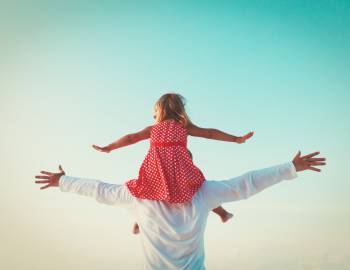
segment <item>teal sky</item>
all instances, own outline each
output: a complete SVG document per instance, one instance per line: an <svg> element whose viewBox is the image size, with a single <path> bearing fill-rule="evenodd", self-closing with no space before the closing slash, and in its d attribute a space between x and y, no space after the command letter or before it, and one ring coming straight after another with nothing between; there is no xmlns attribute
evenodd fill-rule
<svg viewBox="0 0 350 270"><path fill-rule="evenodd" d="M196 162L208 179L220 180L236 176L247 171L289 161L299 149L305 153L319 150L327 159L327 165L321 173L306 172L293 182L284 182L248 200L224 205L236 215L228 224L221 224L216 216L209 216L206 238L206 260L208 269L246 269L251 270L298 269L337 270L350 269L350 181L346 168L349 162L350 112L350 1L88 1L26 1L0 1L0 101L1 141L0 202L3 219L0 225L0 236L6 243L0 250L0 269L69 269L74 267L89 270L100 268L139 269L142 265L142 252L137 238L131 234L132 218L125 210L101 205L90 199L62 193L54 189L42 191L34 183L34 175L41 170L56 170L61 163L68 175L89 177L120 184L136 176L148 146L146 141L108 154L93 151L91 144L108 144L121 136L152 124L152 106L159 96L168 91L180 92L187 100L187 110L193 122L199 126L217 128L239 136L253 129L255 136L244 145L190 138L188 143Z"/></svg>

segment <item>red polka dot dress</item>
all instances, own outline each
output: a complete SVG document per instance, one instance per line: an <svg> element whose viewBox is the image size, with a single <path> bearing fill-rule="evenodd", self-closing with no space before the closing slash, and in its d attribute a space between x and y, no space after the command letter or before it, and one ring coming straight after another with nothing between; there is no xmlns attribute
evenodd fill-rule
<svg viewBox="0 0 350 270"><path fill-rule="evenodd" d="M190 201L201 186L205 178L200 169L195 166L187 150L187 130L181 124L174 120L165 120L153 126L151 131L150 142L150 148L140 168L138 179L129 180L126 184L129 190L133 196L142 199L165 201L171 203L182 203Z"/></svg>

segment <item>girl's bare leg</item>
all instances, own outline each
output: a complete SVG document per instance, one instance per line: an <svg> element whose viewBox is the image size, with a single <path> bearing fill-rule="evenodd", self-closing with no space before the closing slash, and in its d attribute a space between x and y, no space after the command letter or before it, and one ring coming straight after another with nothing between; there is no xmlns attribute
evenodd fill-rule
<svg viewBox="0 0 350 270"><path fill-rule="evenodd" d="M139 234L140 230L139 232L139 227L137 223L134 223L132 232L134 233L132 234Z"/></svg>
<svg viewBox="0 0 350 270"><path fill-rule="evenodd" d="M233 214L228 212L221 206L218 207L212 210L215 213L220 216L221 219L224 224L226 222L233 217Z"/></svg>

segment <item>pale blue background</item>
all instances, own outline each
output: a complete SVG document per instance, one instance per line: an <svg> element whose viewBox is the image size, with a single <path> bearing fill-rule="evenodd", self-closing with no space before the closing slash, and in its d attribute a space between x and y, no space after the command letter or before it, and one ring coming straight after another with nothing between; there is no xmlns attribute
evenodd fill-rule
<svg viewBox="0 0 350 270"><path fill-rule="evenodd" d="M102 179L112 183L121 183L136 176L148 146L147 141L109 154L93 151L91 144L106 144L129 132L134 132L152 123L152 106L159 96L168 91L180 92L187 100L187 110L193 122L200 126L218 128L239 136L253 129L256 135L244 145L190 138L189 145L197 164L209 179L225 179L251 170L289 161L300 148L304 153L319 150L328 158L328 165L321 173L305 172L295 181L282 183L248 200L225 205L236 217L224 226L214 214L209 217L206 239L207 269L306 269L350 269L350 210L348 165L349 141L350 1L317 1L79 1L0 1L0 59L1 182L0 263L0 269L139 269L142 265L142 255L138 237L131 234L132 217L124 210L101 205L90 199L62 193L56 189L40 191L33 178L41 169L56 170L60 163L70 175Z"/></svg>

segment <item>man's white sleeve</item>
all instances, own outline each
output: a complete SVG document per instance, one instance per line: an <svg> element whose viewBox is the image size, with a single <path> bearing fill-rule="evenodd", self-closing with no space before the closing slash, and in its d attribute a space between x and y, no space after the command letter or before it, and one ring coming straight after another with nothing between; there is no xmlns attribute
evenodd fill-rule
<svg viewBox="0 0 350 270"><path fill-rule="evenodd" d="M297 176L295 168L292 162L258 170L251 171L240 176L228 180L220 181L205 181L200 191L203 196L203 201L207 201L209 210L215 208L223 203L228 202L245 199L283 180L292 179Z"/></svg>
<svg viewBox="0 0 350 270"><path fill-rule="evenodd" d="M62 192L70 192L78 194L95 198L98 202L111 205L119 205L121 206L130 204L133 200L133 197L130 193L128 189L125 185L119 185L106 183L98 180L73 177L64 175L60 177L59 183L59 187Z"/></svg>

